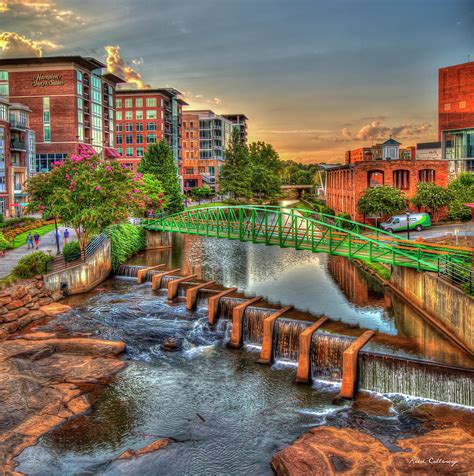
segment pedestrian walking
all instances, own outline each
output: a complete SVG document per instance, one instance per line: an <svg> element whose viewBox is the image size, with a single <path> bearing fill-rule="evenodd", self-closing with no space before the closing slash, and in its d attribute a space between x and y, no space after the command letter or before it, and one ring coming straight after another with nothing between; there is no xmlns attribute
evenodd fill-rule
<svg viewBox="0 0 474 476"><path fill-rule="evenodd" d="M27 237L27 249L34 249L33 238L32 234L30 232Z"/></svg>
<svg viewBox="0 0 474 476"><path fill-rule="evenodd" d="M64 243L67 244L69 239L70 233L68 229L66 228L64 232Z"/></svg>
<svg viewBox="0 0 474 476"><path fill-rule="evenodd" d="M55 233L56 235L56 239L58 247L59 250L60 242L60 237L61 235L59 230L57 229Z"/></svg>
<svg viewBox="0 0 474 476"><path fill-rule="evenodd" d="M39 245L40 235L37 233L35 233L33 239L34 237L34 241L36 249L39 249Z"/></svg>

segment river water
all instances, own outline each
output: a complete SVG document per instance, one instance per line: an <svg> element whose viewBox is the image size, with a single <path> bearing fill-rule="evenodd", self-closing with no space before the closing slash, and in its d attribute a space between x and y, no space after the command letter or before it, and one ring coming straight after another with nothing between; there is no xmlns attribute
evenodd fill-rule
<svg viewBox="0 0 474 476"><path fill-rule="evenodd" d="M339 382L316 381L313 386L293 384L295 367L278 362L271 367L255 363L258 357L253 339L241 350L226 349L224 326L208 327L206 310L186 311L183 302L168 302L163 291L151 292L150 283L138 285L132 279L112 278L90 294L69 298L74 309L42 326L72 332L91 332L97 337L124 340L127 344L126 357L129 365L111 384L102 386L94 396L96 402L91 413L74 419L45 435L36 446L27 449L20 455L18 471L34 475L96 474L185 475L259 475L272 474L269 463L273 454L288 444L308 428L323 424L355 428L376 436L390 448L399 437L419 434L424 431L410 410L422 401L392 394L393 409L387 416L375 416L356 411L350 403L333 403L339 389ZM292 304L298 309L316 315L324 314L336 321L328 329L358 336L363 328L379 332L372 349L394 355L404 355L464 367L473 365L469 359L417 316L403 303L388 295L378 283L344 259L298 251L231 241L174 235L172 251L146 252L129 262L138 265L165 263L171 268L181 268L181 275L196 274L203 279L212 279L227 287L236 287L247 295L260 294L273 304ZM142 447L159 437L173 437L176 441L163 450L129 461L115 460L125 449ZM168 337L175 337L182 346L181 351L172 353L161 351L160 344Z"/></svg>

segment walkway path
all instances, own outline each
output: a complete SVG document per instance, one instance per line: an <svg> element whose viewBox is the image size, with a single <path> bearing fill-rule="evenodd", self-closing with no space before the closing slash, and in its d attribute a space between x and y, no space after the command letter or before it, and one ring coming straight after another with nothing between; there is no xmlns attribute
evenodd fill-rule
<svg viewBox="0 0 474 476"><path fill-rule="evenodd" d="M28 249L26 243L25 245L15 249L6 251L4 257L0 257L0 279L10 274L13 269L16 265L20 258L36 250ZM50 251L52 255L56 255L56 251L55 230L52 231L42 236L39 243L39 250L46 252ZM65 227L59 227L61 237L60 241L61 249L64 244L63 234ZM69 240L75 240L76 236L74 230L69 228L70 234Z"/></svg>

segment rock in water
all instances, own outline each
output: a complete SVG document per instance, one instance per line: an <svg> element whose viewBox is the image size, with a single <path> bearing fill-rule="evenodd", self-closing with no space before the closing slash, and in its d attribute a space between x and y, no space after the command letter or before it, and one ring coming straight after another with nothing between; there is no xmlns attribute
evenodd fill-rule
<svg viewBox="0 0 474 476"><path fill-rule="evenodd" d="M173 337L169 337L162 342L160 348L164 351L171 352L181 350L182 345L182 341L179 340Z"/></svg>

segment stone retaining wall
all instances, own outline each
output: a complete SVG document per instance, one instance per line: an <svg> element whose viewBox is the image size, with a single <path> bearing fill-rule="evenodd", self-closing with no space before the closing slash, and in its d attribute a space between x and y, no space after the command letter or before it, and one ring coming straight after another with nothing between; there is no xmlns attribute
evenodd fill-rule
<svg viewBox="0 0 474 476"><path fill-rule="evenodd" d="M43 306L50 304L63 298L62 293L50 291L45 288L45 284L41 277L37 277L29 280L23 280L18 284L14 284L3 290L0 290L0 341L7 339L9 335L24 327L34 321L45 317L46 313L40 309Z"/></svg>

